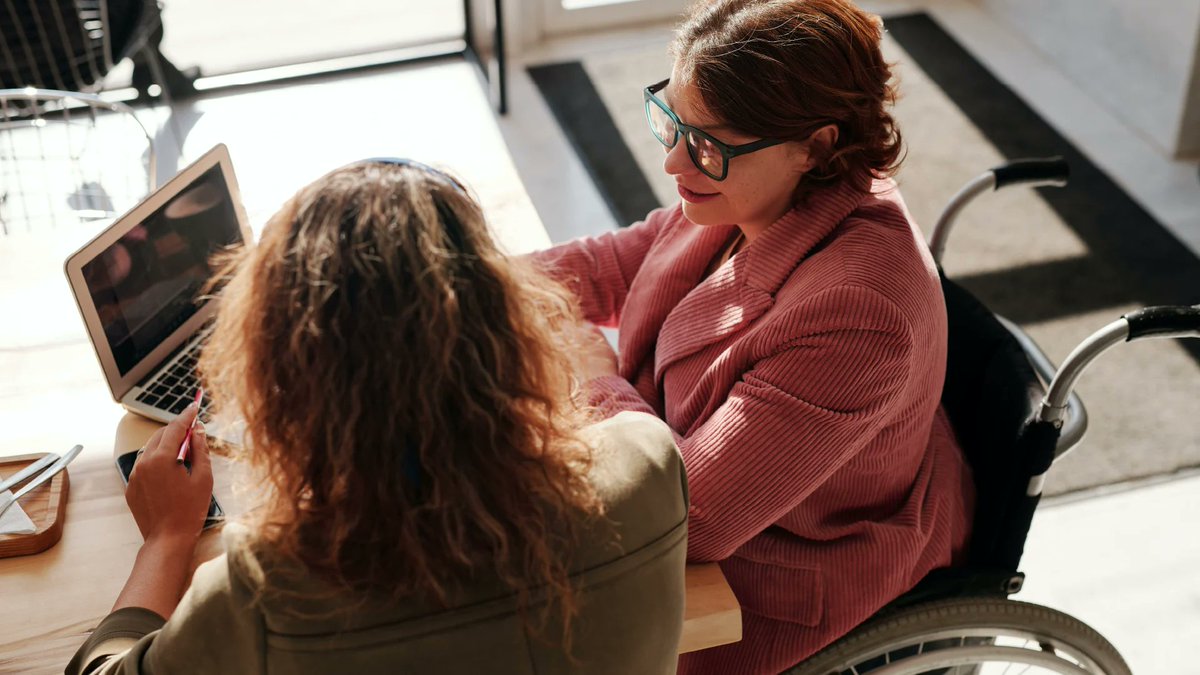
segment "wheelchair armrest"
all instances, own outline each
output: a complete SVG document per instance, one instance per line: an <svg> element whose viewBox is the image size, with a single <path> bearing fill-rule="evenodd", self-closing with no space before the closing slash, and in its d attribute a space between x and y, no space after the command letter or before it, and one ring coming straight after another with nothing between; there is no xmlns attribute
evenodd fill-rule
<svg viewBox="0 0 1200 675"><path fill-rule="evenodd" d="M1087 429L1088 419L1086 408L1077 393L1072 391L1068 399L1065 417L1056 446L1055 457L1060 457L1080 441ZM1055 376L1057 368L1030 336L1016 324L999 315L995 315L1001 324L1011 333L1023 349L1044 386L1048 386Z"/></svg>

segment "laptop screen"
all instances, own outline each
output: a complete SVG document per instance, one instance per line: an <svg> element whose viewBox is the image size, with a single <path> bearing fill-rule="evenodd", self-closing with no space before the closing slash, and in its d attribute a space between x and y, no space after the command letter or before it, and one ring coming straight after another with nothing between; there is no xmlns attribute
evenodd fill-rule
<svg viewBox="0 0 1200 675"><path fill-rule="evenodd" d="M212 273L209 263L210 256L218 250L242 243L242 236L229 188L219 166L215 166L82 267L83 276L119 372L123 376L199 310L199 296Z"/></svg>

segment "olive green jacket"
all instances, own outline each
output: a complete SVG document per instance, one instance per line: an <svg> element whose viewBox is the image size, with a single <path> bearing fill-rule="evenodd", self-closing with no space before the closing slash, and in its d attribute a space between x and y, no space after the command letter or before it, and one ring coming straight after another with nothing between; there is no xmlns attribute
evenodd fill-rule
<svg viewBox="0 0 1200 675"><path fill-rule="evenodd" d="M668 428L656 418L642 413L623 413L586 429L587 438L596 451L591 479L606 507L610 526L591 525L572 566L582 608L573 626L571 656L563 652L561 637L542 640L525 632L512 595L494 577L465 584L446 610L421 602L369 605L344 612L346 599L309 597L299 602L255 596L268 572L263 556L255 556L248 531L230 524L223 535L228 553L199 567L184 598L168 622L140 607L118 610L103 620L66 669L68 675L83 673L163 674L206 673L269 673L273 675L321 673L492 673L496 674L631 673L642 675L674 673L683 614L687 495L683 465ZM325 618L296 618L296 610Z"/></svg>

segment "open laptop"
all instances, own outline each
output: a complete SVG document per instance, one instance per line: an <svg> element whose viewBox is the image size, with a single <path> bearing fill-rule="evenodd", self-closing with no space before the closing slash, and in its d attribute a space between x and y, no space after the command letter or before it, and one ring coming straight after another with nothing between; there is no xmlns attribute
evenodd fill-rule
<svg viewBox="0 0 1200 675"><path fill-rule="evenodd" d="M208 260L218 250L245 245L252 241L227 148L219 144L118 219L65 261L65 273L114 400L129 410L161 422L169 422L191 402L198 385L195 369L206 326L216 312L216 303L202 292L213 273ZM234 442L232 424L210 425L208 433ZM199 417L208 425L211 421L205 404Z"/></svg>

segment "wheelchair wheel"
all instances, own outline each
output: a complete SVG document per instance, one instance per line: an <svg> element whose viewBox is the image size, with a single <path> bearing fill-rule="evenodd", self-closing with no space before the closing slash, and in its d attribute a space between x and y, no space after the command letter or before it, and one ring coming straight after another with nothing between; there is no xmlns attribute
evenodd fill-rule
<svg viewBox="0 0 1200 675"><path fill-rule="evenodd" d="M927 602L879 616L789 671L785 675L980 675L1019 673L1026 675L1130 675L1130 670L1115 648L1091 627L1068 615L1039 605L992 598L965 598Z"/></svg>

